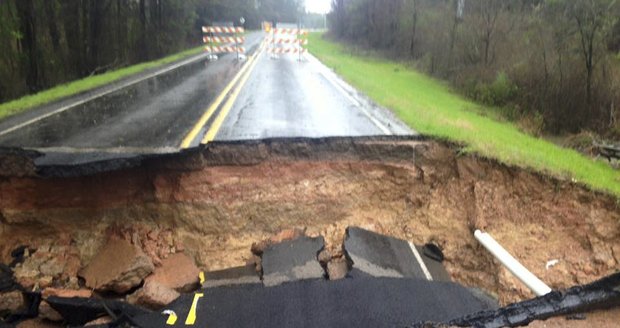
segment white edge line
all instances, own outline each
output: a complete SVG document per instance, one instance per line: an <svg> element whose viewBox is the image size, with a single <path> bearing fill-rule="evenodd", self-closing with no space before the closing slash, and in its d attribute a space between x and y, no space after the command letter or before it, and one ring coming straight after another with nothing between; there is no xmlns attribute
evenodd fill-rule
<svg viewBox="0 0 620 328"><path fill-rule="evenodd" d="M150 74L134 81L129 81L111 89L91 96L82 100L60 108L48 113L44 114L0 132L0 136L3 136L17 130L44 119L63 112L75 107L125 88L152 78L169 72L178 68L200 60L209 55L208 53L204 53L194 58L188 59L178 63L156 72ZM105 88L105 85L101 86ZM88 90L84 91L88 93Z"/></svg>
<svg viewBox="0 0 620 328"><path fill-rule="evenodd" d="M83 154L94 153L117 154L170 154L178 152L178 148L168 147L155 148L141 147L122 147L100 148L85 148L63 147L46 147L38 148L34 147L32 148L23 148L27 150L31 150L43 153L62 153Z"/></svg>
<svg viewBox="0 0 620 328"><path fill-rule="evenodd" d="M314 61L315 61L315 64L319 64L321 69L320 74L324 77L341 93L352 103L376 126L384 133L388 135L394 134L386 127L374 117L362 106L360 102L351 96L350 93L345 90L339 81L335 80L335 78L330 76L325 72L325 68L321 67L324 65L320 61L313 56L309 54L306 55Z"/></svg>
<svg viewBox="0 0 620 328"><path fill-rule="evenodd" d="M422 258L414 244L412 242L408 242L408 243L410 247L424 274L429 281L433 281L433 280L432 276L424 262Z"/></svg>
<svg viewBox="0 0 620 328"><path fill-rule="evenodd" d="M44 114L0 132L0 136L2 136L49 117L63 112L75 107L91 101L122 89L144 81L171 71L196 61L202 60L207 54L203 54L197 57L183 61L159 71L147 75L139 79L123 83L109 90L95 94L85 99L60 108L48 113Z"/></svg>

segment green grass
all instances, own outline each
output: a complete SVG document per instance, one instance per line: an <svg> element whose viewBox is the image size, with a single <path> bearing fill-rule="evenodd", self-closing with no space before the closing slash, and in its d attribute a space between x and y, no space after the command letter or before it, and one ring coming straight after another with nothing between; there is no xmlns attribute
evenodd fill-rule
<svg viewBox="0 0 620 328"><path fill-rule="evenodd" d="M309 51L351 84L366 94L379 104L392 110L401 120L420 133L466 145L465 151L474 152L485 157L496 159L504 163L543 172L564 179L572 179L584 183L595 190L605 191L620 197L620 173L605 163L588 158L573 150L562 148L544 140L535 138L520 131L511 123L497 121L479 114L484 111L486 107L468 100L454 92L444 83L420 73L397 62L385 60L372 55L358 55L347 47L323 38L321 34L312 34L309 38Z"/></svg>
<svg viewBox="0 0 620 328"><path fill-rule="evenodd" d="M93 76L61 85L55 87L38 93L20 98L6 103L0 104L0 119L22 112L31 108L57 100L102 86L134 74L142 72L148 69L155 68L190 56L201 52L204 47L197 47L154 61L139 64Z"/></svg>

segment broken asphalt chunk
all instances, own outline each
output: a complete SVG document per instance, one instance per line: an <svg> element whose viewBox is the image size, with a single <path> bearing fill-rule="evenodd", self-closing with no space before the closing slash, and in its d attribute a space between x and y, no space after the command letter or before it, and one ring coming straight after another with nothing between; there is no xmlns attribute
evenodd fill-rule
<svg viewBox="0 0 620 328"><path fill-rule="evenodd" d="M99 318L108 315L117 318L116 323L124 323L122 322L132 323L132 318L143 315L147 315L151 312L124 302L114 301L107 301L98 299L72 298L62 298L53 296L46 299L49 305L62 316L65 322L69 325L82 325Z"/></svg>
<svg viewBox="0 0 620 328"><path fill-rule="evenodd" d="M205 273L205 281L202 286L204 288L211 288L223 286L228 286L250 284L261 284L260 278L256 270L254 265L249 265L247 266L239 267L218 271L209 272Z"/></svg>
<svg viewBox="0 0 620 328"><path fill-rule="evenodd" d="M433 259L424 254L423 248L406 241L382 235L355 227L348 227L344 247L346 255L353 263L352 269L374 277L411 278L439 281L451 281L441 262L436 261L438 255Z"/></svg>
<svg viewBox="0 0 620 328"><path fill-rule="evenodd" d="M0 264L0 292L7 292L20 289L19 288L19 286L16 282L13 275L13 272L10 267L7 266L3 264Z"/></svg>
<svg viewBox="0 0 620 328"><path fill-rule="evenodd" d="M324 247L324 241L323 237L312 238L306 237L301 237L296 239L268 246L264 251L262 256L263 282L266 287L275 286L287 282L309 279L319 279L324 278L325 273L317 258L318 254Z"/></svg>

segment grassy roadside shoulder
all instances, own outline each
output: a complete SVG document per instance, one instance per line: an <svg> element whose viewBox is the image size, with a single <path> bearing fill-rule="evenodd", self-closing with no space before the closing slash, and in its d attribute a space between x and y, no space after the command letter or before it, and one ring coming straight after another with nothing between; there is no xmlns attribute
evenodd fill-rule
<svg viewBox="0 0 620 328"><path fill-rule="evenodd" d="M142 63L112 71L99 75L92 76L57 86L47 90L31 95L26 96L6 103L0 104L0 119L16 114L37 106L58 100L65 97L81 93L119 80L128 76L171 63L199 53L204 49L200 46L153 61Z"/></svg>
<svg viewBox="0 0 620 328"><path fill-rule="evenodd" d="M426 135L466 144L467 150L512 165L532 169L566 179L573 179L586 184L595 190L606 191L620 197L620 172L616 171L606 164L592 160L575 151L559 147L547 141L535 138L520 131L511 123L500 122L477 114L485 107L466 99L452 91L446 84L422 74L397 62L366 56L354 54L344 46L324 39L321 34L314 33L309 36L309 51L348 82L379 104L392 110L398 117L415 130Z"/></svg>

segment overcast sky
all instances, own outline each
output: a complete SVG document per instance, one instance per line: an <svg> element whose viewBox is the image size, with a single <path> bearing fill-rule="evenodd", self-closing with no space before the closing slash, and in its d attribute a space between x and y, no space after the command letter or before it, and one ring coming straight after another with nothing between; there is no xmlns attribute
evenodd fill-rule
<svg viewBox="0 0 620 328"><path fill-rule="evenodd" d="M308 12L323 13L327 13L330 11L331 7L331 0L305 0L306 5L306 9Z"/></svg>

